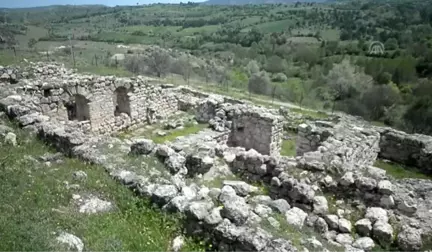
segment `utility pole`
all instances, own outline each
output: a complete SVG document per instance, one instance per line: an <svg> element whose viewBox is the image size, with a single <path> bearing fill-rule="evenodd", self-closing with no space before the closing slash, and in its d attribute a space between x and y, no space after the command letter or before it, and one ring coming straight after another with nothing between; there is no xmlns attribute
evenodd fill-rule
<svg viewBox="0 0 432 252"><path fill-rule="evenodd" d="M70 48L70 52L72 57L74 68L76 67L75 57L73 48L71 40L71 36L69 34L68 39L69 37Z"/></svg>

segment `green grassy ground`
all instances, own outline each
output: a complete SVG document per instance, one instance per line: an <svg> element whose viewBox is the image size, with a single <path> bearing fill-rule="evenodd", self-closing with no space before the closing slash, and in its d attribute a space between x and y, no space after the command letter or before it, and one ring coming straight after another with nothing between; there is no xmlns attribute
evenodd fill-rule
<svg viewBox="0 0 432 252"><path fill-rule="evenodd" d="M154 135L150 138L156 143L161 143L174 141L177 137L190 135L193 134L197 133L205 128L209 127L208 126L207 124L195 124L197 125L191 124L186 124L183 129L175 129L171 131L166 131L167 135L163 136L154 136Z"/></svg>
<svg viewBox="0 0 432 252"><path fill-rule="evenodd" d="M129 190L113 181L105 172L102 167L87 165L75 159L66 159L65 164L54 164L50 167L40 163L35 163L26 158L27 155L36 157L50 151L43 143L29 138L19 130L18 135L19 146L15 147L0 145L0 182L1 186L0 195L2 202L0 206L0 251L54 251L60 249L55 242L55 237L52 232L65 231L75 234L83 240L86 251L167 251L173 238L181 232L181 220L178 216L165 214L157 209L153 209L145 200L138 198ZM71 211L52 211L69 205L72 195L86 192L98 193L103 198L115 203L119 207L117 211L107 214L85 215L75 213ZM78 170L86 171L88 177L85 182L80 183L80 189L72 191L67 189L62 181L71 181L72 173ZM203 251L203 246L188 240L184 251Z"/></svg>
<svg viewBox="0 0 432 252"><path fill-rule="evenodd" d="M383 169L387 171L387 174L397 179L409 178L426 179L432 179L432 175L429 175L422 173L417 169L413 167L406 167L402 165L390 162L385 162L382 160L377 160L374 165L375 166Z"/></svg>
<svg viewBox="0 0 432 252"><path fill-rule="evenodd" d="M296 156L296 143L295 138L293 138L289 140L283 140L282 142L282 146L280 154L284 156Z"/></svg>

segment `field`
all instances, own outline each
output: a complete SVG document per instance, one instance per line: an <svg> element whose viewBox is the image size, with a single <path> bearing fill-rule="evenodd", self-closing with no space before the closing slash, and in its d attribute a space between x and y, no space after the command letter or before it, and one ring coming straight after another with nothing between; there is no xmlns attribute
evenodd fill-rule
<svg viewBox="0 0 432 252"><path fill-rule="evenodd" d="M0 177L2 203L0 207L2 214L0 218L0 235L2 239L0 250L5 251L31 251L65 250L55 243L56 232L63 231L71 232L82 238L86 245L85 249L93 251L159 251L163 249L168 249L173 238L181 233L181 219L174 215L169 215L153 208L148 202L135 196L131 191L124 187L120 186L106 174L102 167L87 165L75 159L66 159L60 164L53 163L49 165L35 160L41 155L54 152L43 143L17 129L19 145L15 147L0 145L0 166L2 170ZM86 193L97 193L104 199L114 202L118 210L112 213L91 215L81 214L69 208L73 195L81 195ZM79 170L87 173L87 179L79 184L79 189L68 189L64 181L73 182L72 173ZM188 239L183 251L203 251L203 246Z"/></svg>

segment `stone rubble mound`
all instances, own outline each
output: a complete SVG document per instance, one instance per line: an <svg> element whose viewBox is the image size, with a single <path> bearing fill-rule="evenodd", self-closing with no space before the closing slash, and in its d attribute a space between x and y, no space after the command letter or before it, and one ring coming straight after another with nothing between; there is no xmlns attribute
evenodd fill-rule
<svg viewBox="0 0 432 252"><path fill-rule="evenodd" d="M332 251L336 248L347 251L370 251L376 247L398 246L401 250L417 251L422 249L428 235L432 234L432 181L413 179L395 180L383 170L372 165L379 156L401 163L414 159L417 167L426 171L430 137L411 136L386 129L373 127L348 116L338 122L320 121L302 123L298 128L296 157L279 156L285 117L277 111L230 100L222 96L209 95L184 88L164 88L150 84L145 77L123 78L78 75L60 67L38 63L34 65L37 79L24 79L16 85L0 85L2 97L0 107L9 117L18 121L23 128L29 130L64 154L103 166L111 176L141 196L148 198L164 211L183 213L187 219L185 226L188 234L208 240L219 251L298 251L304 248L319 251ZM170 143L158 144L144 138L123 141L108 134L150 123L181 110L191 110L195 111L197 121L208 123L212 127L195 134L178 138ZM87 98L88 111L74 111L90 117L83 120L70 120L61 107L71 102L71 97L78 94ZM206 186L195 181L222 167L227 167L237 179L224 179L219 186ZM125 121L117 125L120 116L114 114L113 95L119 87L128 89L129 109L123 113ZM136 169L125 162L126 158L156 158L166 171L158 171L151 163ZM111 210L112 204L91 197L87 209ZM313 235L303 235L298 243L294 235L282 236L286 227L299 232L310 229ZM83 245L67 234L62 240L82 249ZM117 106L122 107L122 97L117 96ZM398 150L404 150L399 158L394 153ZM84 175L76 173L76 178L85 179Z"/></svg>

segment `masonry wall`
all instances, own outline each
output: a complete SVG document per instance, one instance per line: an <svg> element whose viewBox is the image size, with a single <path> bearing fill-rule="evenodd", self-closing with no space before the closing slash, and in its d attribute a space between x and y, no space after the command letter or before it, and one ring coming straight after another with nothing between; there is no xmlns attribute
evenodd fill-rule
<svg viewBox="0 0 432 252"><path fill-rule="evenodd" d="M326 122L315 122L317 123L303 124L299 126L297 142L297 155L302 157L303 168L317 170L327 170L331 172L339 173L348 170L354 170L372 165L375 161L378 155L379 149L379 141L380 137L378 132L372 129L360 128L353 125L336 125Z"/></svg>
<svg viewBox="0 0 432 252"><path fill-rule="evenodd" d="M49 75L44 77L42 85L36 85L29 89L25 89L26 93L34 95L35 103L39 111L56 119L64 121L69 120L68 111L72 105L76 106L75 119L79 121L89 121L80 123L84 130L102 134L115 132L131 126L143 123L151 123L157 118L164 118L178 111L178 102L176 90L159 86L149 84L144 77L130 78L100 77L80 75L74 76L60 80ZM118 101L122 102L120 111L125 113L119 113Z"/></svg>
<svg viewBox="0 0 432 252"><path fill-rule="evenodd" d="M263 114L262 111L255 111L251 110L237 110L232 119L232 126L228 144L234 146L241 146L247 149L254 149L260 153L267 155L280 155L282 140L283 126L282 119L278 116L270 114Z"/></svg>
<svg viewBox="0 0 432 252"><path fill-rule="evenodd" d="M432 173L432 138L431 136L416 134L408 134L404 132L391 129L385 129L380 132L380 150L379 157L410 166L414 166L419 168L426 173Z"/></svg>

